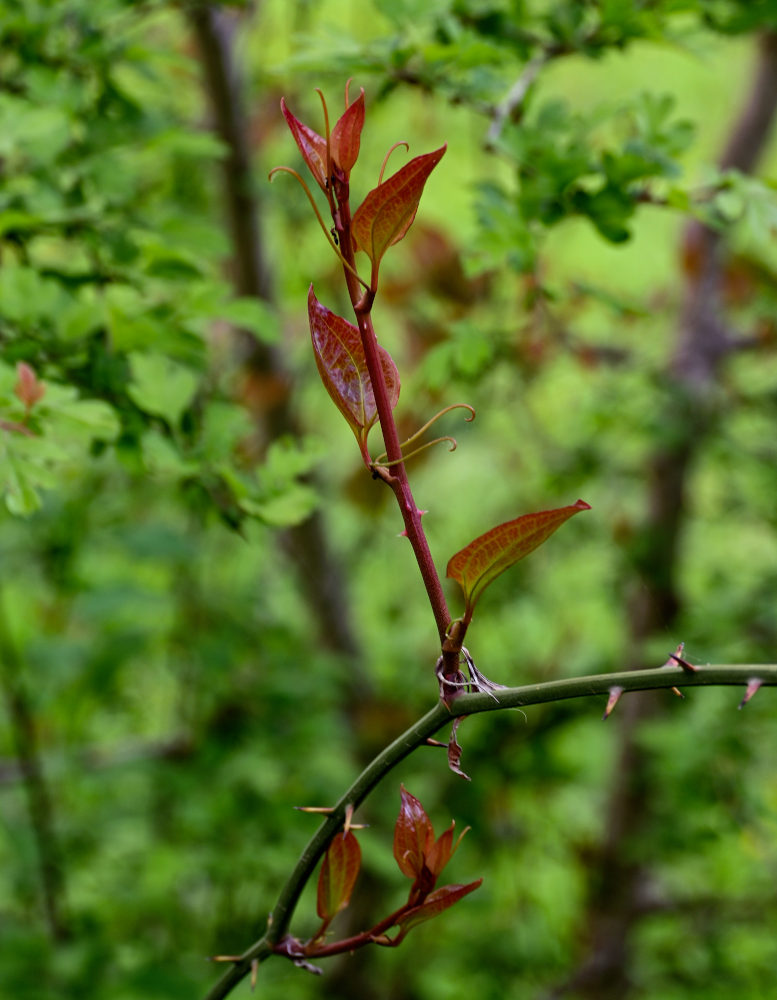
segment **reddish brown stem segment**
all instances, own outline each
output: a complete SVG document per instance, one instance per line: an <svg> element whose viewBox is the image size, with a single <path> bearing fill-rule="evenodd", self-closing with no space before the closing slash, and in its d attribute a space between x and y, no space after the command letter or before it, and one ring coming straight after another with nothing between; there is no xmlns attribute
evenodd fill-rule
<svg viewBox="0 0 777 1000"><path fill-rule="evenodd" d="M435 618L441 643L443 644L451 618L441 584L421 522L421 514L414 499L403 460L399 437L378 352L378 344L371 317L376 288L362 296L360 285L350 270L344 266L344 275L361 336L388 462L392 463L390 472L379 473L395 494L403 520L406 534L416 558ZM347 263L355 269L355 256L351 228L351 218L348 183L335 175L333 187L336 195L337 205L333 218L343 256Z"/></svg>

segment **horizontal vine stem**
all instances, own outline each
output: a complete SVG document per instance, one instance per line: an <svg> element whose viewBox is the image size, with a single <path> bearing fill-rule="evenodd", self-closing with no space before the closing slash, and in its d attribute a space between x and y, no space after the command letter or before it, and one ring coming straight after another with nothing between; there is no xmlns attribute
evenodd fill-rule
<svg viewBox="0 0 777 1000"><path fill-rule="evenodd" d="M357 807L392 769L453 718L488 712L608 694L612 687L622 688L623 693L676 687L685 688L708 686L746 686L751 679L758 678L764 686L777 686L777 664L701 665L693 674L678 666L577 677L497 690L493 693L462 694L455 701L450 711L440 702L380 753L354 781L310 840L283 889L269 919L266 933L248 948L206 995L205 1000L223 1000L242 979L250 973L253 961L262 961L270 955L273 947L286 933L299 897L334 835L343 827L347 806Z"/></svg>

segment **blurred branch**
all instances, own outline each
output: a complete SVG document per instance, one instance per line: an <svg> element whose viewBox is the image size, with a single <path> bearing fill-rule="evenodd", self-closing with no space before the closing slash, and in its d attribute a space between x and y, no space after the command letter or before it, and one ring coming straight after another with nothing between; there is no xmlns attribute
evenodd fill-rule
<svg viewBox="0 0 777 1000"><path fill-rule="evenodd" d="M490 150L494 148L506 123L510 121L515 121L519 118L526 95L542 69L552 59L552 53L546 49L535 55L530 59L504 99L494 108L491 117L491 122L484 143L486 149Z"/></svg>
<svg viewBox="0 0 777 1000"><path fill-rule="evenodd" d="M722 417L718 394L722 364L738 345L728 326L723 294L727 256L723 234L693 220L685 229L683 253L686 287L674 350L663 383L665 391L654 406L661 420L655 432L656 444L646 466L647 510L644 524L631 545L629 630L632 661L638 663L647 639L673 630L681 608L680 575L681 538L688 514L692 471L704 444ZM577 969L550 995L561 996L570 993L591 1000L622 1000L629 991L631 933L642 916L637 901L649 871L650 855L634 846L650 844L655 789L651 787L648 757L638 738L639 724L657 711L655 699L630 700L619 717L621 740L600 848L588 874L590 899L581 923L587 939L587 953ZM768 139L777 108L777 34L769 32L758 39L758 61L749 93L719 160L720 167L751 171Z"/></svg>
<svg viewBox="0 0 777 1000"><path fill-rule="evenodd" d="M81 771L98 771L137 763L148 760L183 760L191 756L194 751L194 745L191 738L185 734L180 734L167 739L143 742L137 741L109 749L94 747L83 748L75 752L63 761L59 755L57 761L48 762L45 758L41 758L41 769L48 775L57 774L60 770L77 769ZM0 759L0 786L15 784L25 779L24 771L18 759Z"/></svg>
<svg viewBox="0 0 777 1000"><path fill-rule="evenodd" d="M253 179L249 121L245 111L243 79L234 55L234 35L238 14L216 4L192 2L185 7L200 52L205 90L210 104L214 128L228 150L222 164L222 187L233 252L233 278L236 294L273 302L274 288L260 229L262 204ZM330 548L321 516L316 511L306 521L282 533L282 544L296 567L301 587L317 620L322 642L354 663L359 662L359 645L352 627L342 569ZM271 439L286 434L297 436L301 433L291 406L288 376L278 352L248 333L241 334L241 351L247 372L255 374L263 388L263 417ZM362 672L354 671L355 686L365 691L369 683Z"/></svg>
<svg viewBox="0 0 777 1000"><path fill-rule="evenodd" d="M5 702L16 755L18 770L26 795L31 829L37 853L40 883L45 914L50 936L57 943L70 937L64 913L65 909L65 882L61 851L54 826L52 801L41 762L39 744L33 710L23 676L23 664L10 631L3 604L0 599L0 684Z"/></svg>
<svg viewBox="0 0 777 1000"><path fill-rule="evenodd" d="M374 758L333 807L330 813L306 846L294 870L282 889L277 902L269 917L267 932L235 960L233 965L208 993L205 1000L223 1000L243 978L250 974L254 963L263 961L272 954L274 945L285 935L302 892L332 839L343 827L347 811L354 811L392 770L452 719L470 715L580 698L608 695L615 686L626 692L657 690L675 687L726 686L745 687L755 676L766 686L777 686L777 664L759 665L708 665L690 673L680 667L669 667L580 677L499 690L491 694L462 694L454 703L452 713L441 701Z"/></svg>

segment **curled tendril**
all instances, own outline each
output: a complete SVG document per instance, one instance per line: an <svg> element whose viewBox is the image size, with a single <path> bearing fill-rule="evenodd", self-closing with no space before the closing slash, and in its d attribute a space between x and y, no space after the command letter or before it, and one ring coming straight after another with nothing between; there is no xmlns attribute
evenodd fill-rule
<svg viewBox="0 0 777 1000"><path fill-rule="evenodd" d="M409 144L405 141L399 141L392 145L387 152L385 156L380 170L378 182L379 186L382 182L384 172L391 153L400 146L404 146L409 153Z"/></svg>
<svg viewBox="0 0 777 1000"><path fill-rule="evenodd" d="M470 414L465 421L470 422L474 419L476 414L474 409L471 405L464 403L457 403L447 406L441 410L400 446L403 454L401 459L386 461L387 456L384 452L372 463L372 468L379 467L386 468L404 461L419 454L428 448L442 442L448 442L451 446L448 451L455 451L457 447L456 439L448 435L439 437L405 454L404 449L413 444L438 420L450 411L460 408L468 410Z"/></svg>
<svg viewBox="0 0 777 1000"><path fill-rule="evenodd" d="M369 286L358 274L353 266L347 261L334 241L331 234L326 225L315 202L314 198L304 178L294 169L287 166L277 166L271 170L268 176L271 182L276 173L283 172L293 176L302 186L313 209L320 226L330 245L341 262L354 276L362 286L369 290Z"/></svg>
<svg viewBox="0 0 777 1000"><path fill-rule="evenodd" d="M455 451L457 447L457 442L452 436L442 436L422 445L398 459L387 461L387 456L385 452L380 455L372 464L371 467L375 467L388 468L406 461L411 458L416 456L428 448L443 442L448 442L450 445L449 451Z"/></svg>
<svg viewBox="0 0 777 1000"><path fill-rule="evenodd" d="M466 418L466 422L470 422L474 419L476 414L474 409L471 405L464 403L455 403L444 408L436 414L425 424L402 444L402 449L418 440L438 420L447 413L459 408L467 409L471 415ZM444 438L440 438L439 440L444 440Z"/></svg>
<svg viewBox="0 0 777 1000"><path fill-rule="evenodd" d="M329 109L326 105L326 99L323 92L320 87L316 87L316 92L321 99L321 106L324 110L324 137L326 140L326 195L329 202L329 207L334 211L334 202L332 198L332 186L331 182L332 174L332 146L330 140L331 134L329 130Z"/></svg>

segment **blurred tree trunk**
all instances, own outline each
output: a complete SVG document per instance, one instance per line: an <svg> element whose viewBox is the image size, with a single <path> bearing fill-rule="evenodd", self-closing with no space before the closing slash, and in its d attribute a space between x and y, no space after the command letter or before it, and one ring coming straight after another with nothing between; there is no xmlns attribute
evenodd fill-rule
<svg viewBox="0 0 777 1000"><path fill-rule="evenodd" d="M55 942L65 942L70 936L66 913L66 892L65 875L59 839L55 826L51 793L43 768L33 705L24 676L24 664L10 631L3 606L0 601L0 688L5 702L18 770L27 801L30 825L37 855L39 879L44 912L50 938Z"/></svg>
<svg viewBox="0 0 777 1000"><path fill-rule="evenodd" d="M222 162L222 183L224 207L232 245L231 276L237 296L254 297L272 303L275 299L273 281L260 231L262 204L252 176L248 118L245 110L243 81L234 53L233 38L238 15L215 4L192 2L186 11L198 45L205 89L211 110L213 127L228 150ZM298 579L319 627L321 642L355 663L359 655L359 645L353 631L342 569L329 546L322 517L316 511L310 518L282 534L283 547L297 569ZM247 332L240 333L239 349L247 378L258 392L251 393L260 403L261 434L271 440L283 435L299 436L300 428L295 417L288 376L279 352ZM354 671L354 681L366 686L364 672Z"/></svg>
<svg viewBox="0 0 777 1000"><path fill-rule="evenodd" d="M673 631L682 602L678 581L682 534L690 502L689 481L695 461L720 416L716 406L723 364L738 342L726 325L723 292L727 251L720 234L695 221L687 226L682 244L686 286L675 346L665 380L665 393L659 403L662 421L657 437L658 444L647 466L647 517L632 550L629 616L630 669L659 665L648 661L647 640ZM573 995L592 1000L623 1000L630 990L630 948L636 924L653 907L649 860L644 847L650 843L653 820L647 755L639 746L639 723L656 713L660 695L648 694L625 698L614 714L619 728L619 750L605 824L606 834L589 873L589 906L582 923L586 930L586 957L572 977L551 995ZM777 107L777 33L766 33L759 38L757 62L752 88L741 112L734 124L718 165L751 173L766 143Z"/></svg>
<svg viewBox="0 0 777 1000"><path fill-rule="evenodd" d="M236 294L274 301L273 283L260 235L261 201L252 180L248 122L243 103L243 88L233 49L235 14L210 4L194 4L188 8L189 19L196 36L215 129L229 151L223 162L223 192L233 249L233 278ZM376 703L371 691L372 684L362 668L358 642L352 629L342 568L328 545L322 518L317 514L283 534L283 545L297 570L298 578L318 624L321 638L331 650L347 659L351 667L350 682L343 696L342 713L354 740L354 754L360 766L373 757L376 732L394 733L393 705ZM262 386L267 403L263 416L266 435L272 438L285 434L298 435L300 430L296 420L286 372L277 351L248 334L241 335L240 349L244 366L254 385ZM352 956L344 956L328 969L329 991L343 1000L378 1000L386 995L386 986L375 978L370 950L365 949ZM342 936L355 933L375 920L374 900L383 897L386 880L365 866L360 876L360 893L339 924ZM412 1000L405 983L392 987L392 1000Z"/></svg>

